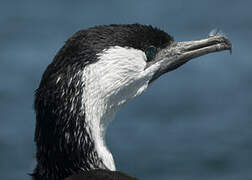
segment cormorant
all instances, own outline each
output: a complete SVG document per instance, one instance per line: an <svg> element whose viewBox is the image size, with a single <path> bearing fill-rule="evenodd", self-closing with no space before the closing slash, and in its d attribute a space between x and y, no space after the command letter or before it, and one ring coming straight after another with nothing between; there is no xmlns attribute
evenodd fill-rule
<svg viewBox="0 0 252 180"><path fill-rule="evenodd" d="M86 179L91 180L131 180L135 179L117 171L111 152L108 149L105 142L105 133L108 125L122 105L144 92L151 83L163 74L177 68L192 59L209 53L232 49L231 43L225 36L216 34L201 40L182 42L175 42L172 36L161 30L148 25L133 24L129 25L114 25L98 26L79 31L67 40L65 44L59 51L45 71L41 80L39 87L36 91L35 96L36 127L35 132L36 153L37 165L32 175L34 180L82 180Z"/></svg>

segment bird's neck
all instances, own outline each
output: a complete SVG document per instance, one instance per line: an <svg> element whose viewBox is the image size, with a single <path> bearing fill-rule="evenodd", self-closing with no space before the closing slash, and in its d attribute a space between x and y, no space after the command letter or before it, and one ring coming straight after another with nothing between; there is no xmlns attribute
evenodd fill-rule
<svg viewBox="0 0 252 180"><path fill-rule="evenodd" d="M75 122L78 124L77 126L71 125L71 131L66 130L63 134L58 134L55 136L50 133L46 135L42 133L40 134L47 139L41 139L41 141L37 141L37 163L38 163L34 172L34 180L49 180L53 179L56 180L64 178L74 173L82 171L86 171L94 169L104 169L115 170L115 166L114 162L113 157L109 150L107 149L105 141L105 128L107 128L99 123L103 117L93 117L92 121L90 117L85 119L85 122ZM42 140L44 142L39 144ZM99 108L95 109L99 111ZM78 120L81 117L77 117ZM113 113L111 117L112 119L113 115Z"/></svg>
<svg viewBox="0 0 252 180"><path fill-rule="evenodd" d="M76 172L97 169L104 169L115 170L114 160L105 143L105 133L108 122L113 119L115 112L109 108L102 102L100 98L93 98L97 94L90 93L88 89L86 89L82 80L80 82L80 77L76 76L77 79L72 79L69 90L62 91L62 86L66 86L64 84L53 88L39 88L36 94L35 104L36 118L35 142L37 147L36 159L37 157L37 165L33 173L33 180L52 180L50 179L61 180Z"/></svg>
<svg viewBox="0 0 252 180"><path fill-rule="evenodd" d="M114 161L112 155L106 146L105 137L106 125L99 123L104 120L105 116L112 119L114 114L112 113L104 115L98 113L101 111L100 106L92 109L95 110L90 114L99 114L98 116L88 116L89 112L85 112L85 119L81 116L74 117L71 113L69 114L65 114L65 118L68 116L77 120L73 123L69 122L71 124L65 124L65 129L62 129L62 132L51 132L52 129L49 124L45 126L48 128L47 131L42 131L37 128L36 134L37 134L36 142L37 146L37 166L34 172L34 179L37 180L41 179L46 180L53 179L55 180L63 178L80 171L85 171L95 169L104 169L115 170ZM55 129L60 128L61 125L56 125Z"/></svg>
<svg viewBox="0 0 252 180"><path fill-rule="evenodd" d="M97 156L100 160L101 161L103 166L100 166L100 168L105 168L113 171L116 169L115 166L112 154L111 153L108 149L106 145L105 137L106 133L106 130L109 122L113 120L116 112L112 111L106 112L106 108L102 106L96 106L95 108L92 106L86 106L86 117L87 127L89 127L90 138L91 137L94 144L94 150L97 154Z"/></svg>

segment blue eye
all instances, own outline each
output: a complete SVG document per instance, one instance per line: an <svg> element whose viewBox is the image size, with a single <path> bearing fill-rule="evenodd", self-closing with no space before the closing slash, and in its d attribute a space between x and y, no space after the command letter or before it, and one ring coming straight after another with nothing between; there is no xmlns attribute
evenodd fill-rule
<svg viewBox="0 0 252 180"><path fill-rule="evenodd" d="M157 53L157 48L154 46L150 46L145 50L145 54L147 58L147 61L149 61L153 60Z"/></svg>

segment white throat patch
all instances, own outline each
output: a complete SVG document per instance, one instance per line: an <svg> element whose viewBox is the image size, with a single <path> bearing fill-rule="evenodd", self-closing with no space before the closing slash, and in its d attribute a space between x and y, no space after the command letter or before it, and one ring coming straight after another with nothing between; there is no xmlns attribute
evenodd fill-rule
<svg viewBox="0 0 252 180"><path fill-rule="evenodd" d="M142 93L148 86L149 81L158 67L154 65L145 70L146 64L146 57L143 51L131 48L125 48L117 46L105 50L98 54L98 61L85 67L83 75L83 80L85 84L83 98L83 107L85 111L85 119L91 131L91 135L94 140L96 149L99 157L100 157L105 165L111 170L116 170L112 154L110 152L107 148L105 142L105 134L106 128L109 123L114 117L116 113L122 105Z"/></svg>

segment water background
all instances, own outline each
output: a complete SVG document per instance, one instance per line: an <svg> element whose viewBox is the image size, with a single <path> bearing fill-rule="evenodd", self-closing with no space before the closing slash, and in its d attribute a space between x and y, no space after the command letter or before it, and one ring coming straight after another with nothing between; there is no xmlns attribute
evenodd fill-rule
<svg viewBox="0 0 252 180"><path fill-rule="evenodd" d="M43 72L65 40L76 31L95 25L117 23L138 23L154 25L172 34L177 41L198 39L206 37L213 28L220 28L229 37L233 44L233 53L230 57L228 51L204 56L192 61L175 71L169 73L158 80L142 95L125 106L118 114L115 121L110 125L107 137L107 143L114 156L118 170L125 172L142 180L252 180L252 50L252 1L218 0L205 1L199 0L190 1L174 0L129 0L125 1L115 0L102 1L94 0L90 1L78 0L73 1L59 0L51 1L47 0L39 1L25 0L21 1L9 0L2 0L0 4L0 180L25 180L30 179L27 174L35 167L35 149L33 141L35 118L32 106L34 92L38 85Z"/></svg>

